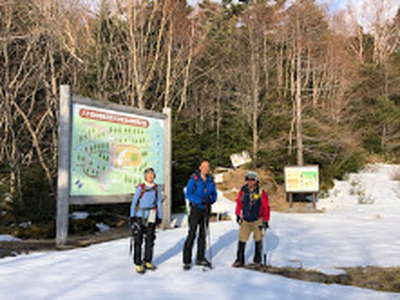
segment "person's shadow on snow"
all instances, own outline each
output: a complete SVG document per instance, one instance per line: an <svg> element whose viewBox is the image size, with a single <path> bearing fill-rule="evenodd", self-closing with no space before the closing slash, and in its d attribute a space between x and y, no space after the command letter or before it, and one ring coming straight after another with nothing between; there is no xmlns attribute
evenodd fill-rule
<svg viewBox="0 0 400 300"><path fill-rule="evenodd" d="M163 263L169 259L173 257L182 251L185 240L185 238L183 238L176 243L176 244L154 259L154 263L157 265L159 265Z"/></svg>
<svg viewBox="0 0 400 300"><path fill-rule="evenodd" d="M222 250L226 248L237 240L238 230L231 230L226 233L218 238L218 240L211 244L211 251L213 258ZM186 238L182 238L173 246L158 256L154 260L155 265L159 265L165 262L176 255L182 252L183 246ZM210 255L209 254L210 249L208 245L206 255Z"/></svg>
<svg viewBox="0 0 400 300"><path fill-rule="evenodd" d="M215 241L211 247L211 252L213 257L214 257L222 250L229 247L232 243L237 242L238 234L238 230L231 230L219 237L217 241Z"/></svg>

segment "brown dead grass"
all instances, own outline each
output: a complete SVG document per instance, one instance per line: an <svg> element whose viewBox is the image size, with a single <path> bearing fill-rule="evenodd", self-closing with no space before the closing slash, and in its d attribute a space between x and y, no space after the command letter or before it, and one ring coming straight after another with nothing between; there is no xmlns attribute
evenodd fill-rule
<svg viewBox="0 0 400 300"><path fill-rule="evenodd" d="M397 167L393 172L391 176L391 179L397 181L399 181L400 183L400 167Z"/></svg>
<svg viewBox="0 0 400 300"><path fill-rule="evenodd" d="M228 199L232 201L236 201L237 193L239 192L235 192L231 191L232 192L223 192L223 196Z"/></svg>
<svg viewBox="0 0 400 300"><path fill-rule="evenodd" d="M286 199L286 194L283 186L276 183L271 173L261 169L254 170L258 173L260 177L261 187L267 191L269 196L271 209L274 211L297 213L318 212L308 208L309 203L294 202L292 208L289 207L289 203ZM244 180L245 174L250 170L245 168L238 168L230 171L224 174L224 182L217 185L218 189L222 191L224 196L225 197L230 200L235 201L239 190L245 182Z"/></svg>
<svg viewBox="0 0 400 300"><path fill-rule="evenodd" d="M387 163L387 157L386 159L383 155L375 154L369 154L366 160L367 165L368 164L372 164L383 163Z"/></svg>
<svg viewBox="0 0 400 300"><path fill-rule="evenodd" d="M238 169L231 170L225 173L223 177L224 182L217 185L218 189L222 191L240 190L240 189L245 182L244 178L246 174L251 169L241 168L236 168ZM275 190L278 186L274 180L272 174L269 172L261 169L257 169L253 171L255 171L259 174L260 180L262 187L268 190L268 191Z"/></svg>
<svg viewBox="0 0 400 300"><path fill-rule="evenodd" d="M378 290L396 292L400 292L400 268L398 267L383 268L379 267L358 267L356 268L344 268L344 269L350 277L353 284L360 287L364 287L373 289Z"/></svg>
<svg viewBox="0 0 400 300"><path fill-rule="evenodd" d="M371 266L367 267L341 268L346 271L346 274L334 275L329 275L316 271L296 268L263 266L259 267L258 268L250 265L245 268L257 271L272 274L284 276L290 278L313 282L318 282L326 284L336 284L349 285L381 291L400 293L400 267L389 267L391 268L375 267Z"/></svg>
<svg viewBox="0 0 400 300"><path fill-rule="evenodd" d="M93 234L83 234L77 235L69 234L67 245L62 247L56 247L54 239L30 239L10 242L4 241L0 241L0 258L8 256L14 256L22 253L26 253L50 250L65 250L88 246L90 245L123 238L130 236L130 231L127 225L119 228L112 228L108 231L104 232L97 232Z"/></svg>

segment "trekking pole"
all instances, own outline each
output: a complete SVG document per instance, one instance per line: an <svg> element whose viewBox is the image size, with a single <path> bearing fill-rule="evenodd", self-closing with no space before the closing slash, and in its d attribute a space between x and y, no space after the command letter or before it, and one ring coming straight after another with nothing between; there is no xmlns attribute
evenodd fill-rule
<svg viewBox="0 0 400 300"><path fill-rule="evenodd" d="M206 242L208 249L209 253L209 257L211 266L212 269L212 250L211 243L210 226L209 227L210 219L210 209L208 209L207 220L206 226L207 228L206 232L207 236L207 244Z"/></svg>
<svg viewBox="0 0 400 300"><path fill-rule="evenodd" d="M266 266L267 266L267 255L265 251L264 243L264 239L266 235L266 231L268 230L264 229L263 228L262 244L263 261L263 265Z"/></svg>
<svg viewBox="0 0 400 300"><path fill-rule="evenodd" d="M209 242L210 246L209 244L210 259L211 267L212 265L213 254L212 252L211 241L210 228L209 230L209 236L208 234L209 240Z"/></svg>
<svg viewBox="0 0 400 300"><path fill-rule="evenodd" d="M129 229L131 234L130 235L130 239L129 252L129 256L131 256L133 247L133 233L131 221L129 219Z"/></svg>
<svg viewBox="0 0 400 300"><path fill-rule="evenodd" d="M132 253L133 244L132 246L133 242L133 238L131 235L130 240L129 255L130 257Z"/></svg>

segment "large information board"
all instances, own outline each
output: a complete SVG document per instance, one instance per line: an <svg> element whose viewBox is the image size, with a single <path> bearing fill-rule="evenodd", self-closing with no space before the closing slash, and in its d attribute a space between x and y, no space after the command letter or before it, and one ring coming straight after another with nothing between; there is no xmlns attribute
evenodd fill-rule
<svg viewBox="0 0 400 300"><path fill-rule="evenodd" d="M105 109L74 103L72 109L72 137L70 171L70 196L101 196L129 194L134 193L136 186L142 182L144 169L151 167L156 171L158 184L163 184L164 174L164 120Z"/></svg>
<svg viewBox="0 0 400 300"><path fill-rule="evenodd" d="M56 245L60 247L66 244L68 235L69 211L70 205L86 205L130 202L138 184L142 183L144 179L143 173L145 169L150 167L154 169L156 174L156 181L163 196L163 213L162 228L169 228L171 217L171 166L172 162L171 115L171 109L166 107L160 112L146 110L88 98L73 94L69 85L60 86L58 163L57 196Z"/></svg>

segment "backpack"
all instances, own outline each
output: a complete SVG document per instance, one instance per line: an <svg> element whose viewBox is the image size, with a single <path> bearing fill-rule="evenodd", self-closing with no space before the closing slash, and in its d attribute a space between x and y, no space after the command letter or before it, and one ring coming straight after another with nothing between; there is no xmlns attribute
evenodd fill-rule
<svg viewBox="0 0 400 300"><path fill-rule="evenodd" d="M155 191L155 196L154 205L157 209L158 195L158 186L156 183L151 189L147 190L146 191L146 187L145 183L143 183L139 185L141 188L141 192L137 201L135 208L135 214L139 209L140 201L146 192L150 191L154 189Z"/></svg>
<svg viewBox="0 0 400 300"><path fill-rule="evenodd" d="M245 194L249 194L249 213L252 209L253 205L259 206L258 211L259 214L262 206L262 195L263 191L258 185L256 188L253 192L250 191L247 185L243 185L241 189L242 195L241 199L240 200L242 204L242 212L244 217L245 203ZM253 195L256 197L252 198L252 196Z"/></svg>
<svg viewBox="0 0 400 300"><path fill-rule="evenodd" d="M194 188L194 194L196 191L198 182L200 178L198 174L199 173L195 173L191 176L193 177L195 181ZM211 175L207 175L207 178L211 178L211 181L213 181L213 177Z"/></svg>

